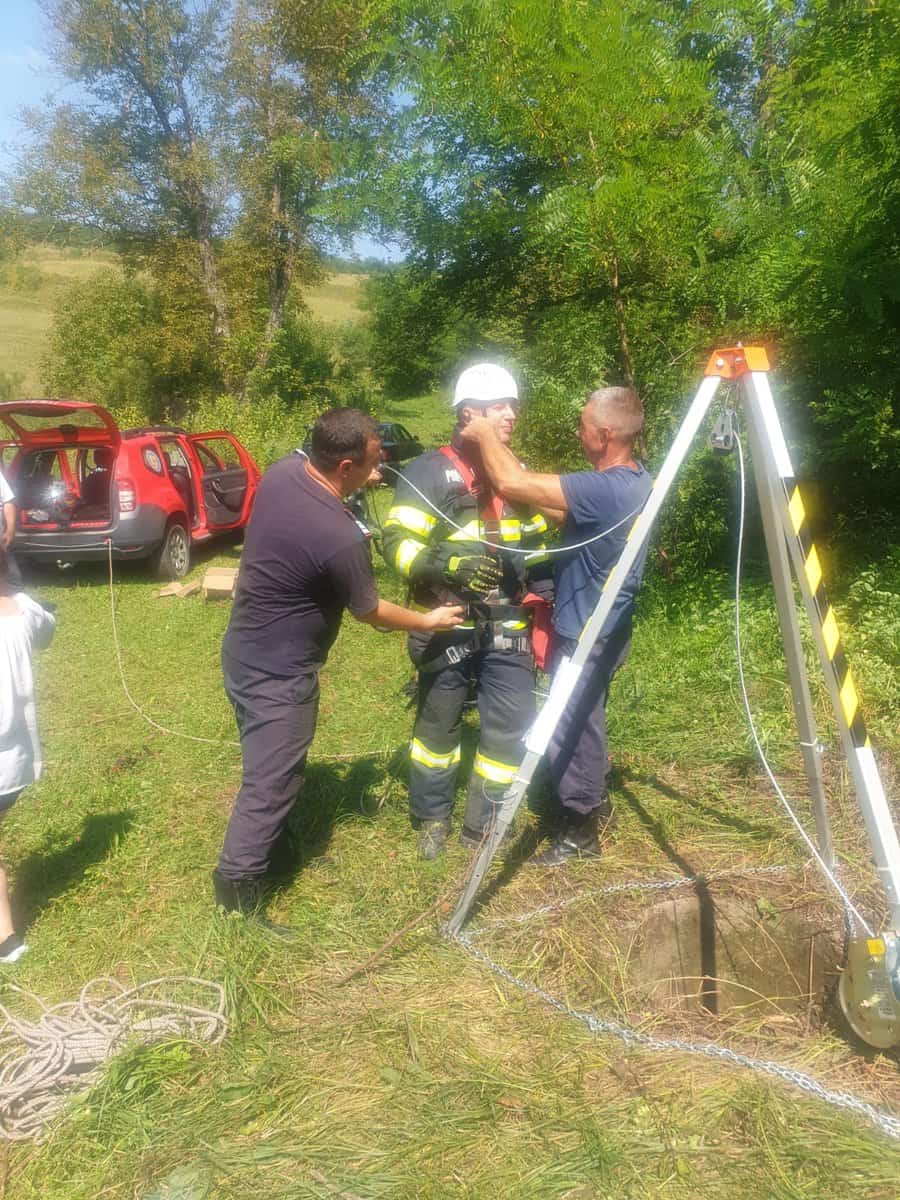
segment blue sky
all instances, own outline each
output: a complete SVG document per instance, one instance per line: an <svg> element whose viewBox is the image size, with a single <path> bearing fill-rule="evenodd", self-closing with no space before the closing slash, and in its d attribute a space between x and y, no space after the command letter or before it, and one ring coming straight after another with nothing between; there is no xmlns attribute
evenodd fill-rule
<svg viewBox="0 0 900 1200"><path fill-rule="evenodd" d="M62 82L52 71L43 50L47 41L40 12L34 0L4 0L0 22L0 153L0 166L5 168L13 161L16 144L21 142L22 132L15 116L22 105L39 105L47 94L59 92Z"/></svg>
<svg viewBox="0 0 900 1200"><path fill-rule="evenodd" d="M24 134L16 115L23 106L40 106L49 97L60 98L74 94L74 89L54 72L46 53L49 38L37 0L0 0L0 173L9 169L15 161L17 148L22 146ZM396 259L398 250L385 247L365 236L360 236L355 243L356 254Z"/></svg>

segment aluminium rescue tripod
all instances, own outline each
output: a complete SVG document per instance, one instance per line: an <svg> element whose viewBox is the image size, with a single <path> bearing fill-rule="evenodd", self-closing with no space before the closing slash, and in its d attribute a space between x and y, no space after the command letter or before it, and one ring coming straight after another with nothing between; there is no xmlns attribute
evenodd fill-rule
<svg viewBox="0 0 900 1200"><path fill-rule="evenodd" d="M900 845L860 710L857 692L843 651L835 616L824 591L821 566L770 389L768 356L764 348L739 346L712 353L704 378L658 476L648 502L632 526L620 558L607 579L595 609L583 629L575 653L557 667L546 702L525 740L526 752L448 924L451 936L460 932L489 865L520 804L590 652L643 545L723 379L738 383L756 475L763 526L803 758L815 816L820 860L829 871L834 861L815 725L791 577L793 568L813 632L853 784L889 909L889 931L877 937L854 926L850 930L848 966L841 978L840 1000L853 1030L871 1045L885 1048L900 1043ZM713 445L727 451L734 443L733 413L727 410L712 433Z"/></svg>

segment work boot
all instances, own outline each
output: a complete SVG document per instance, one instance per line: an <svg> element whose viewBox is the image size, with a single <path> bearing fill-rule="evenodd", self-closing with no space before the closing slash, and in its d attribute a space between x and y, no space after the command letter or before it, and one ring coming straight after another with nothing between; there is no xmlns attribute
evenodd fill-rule
<svg viewBox="0 0 900 1200"><path fill-rule="evenodd" d="M265 880L258 876L246 877L239 880L231 880L224 877L216 868L212 874L216 905L228 912L238 912L266 932L280 938L288 940L297 936L297 931L288 926L278 924L269 920L264 914L263 908L266 896Z"/></svg>
<svg viewBox="0 0 900 1200"><path fill-rule="evenodd" d="M417 847L417 852L419 860L431 861L437 858L445 851L447 841L450 831L450 820L419 820L414 823L414 827L418 830Z"/></svg>
<svg viewBox="0 0 900 1200"><path fill-rule="evenodd" d="M563 828L546 849L533 855L529 860L530 864L543 867L558 867L573 859L597 858L600 854L600 831L606 832L614 822L611 808L605 807L586 814L580 814L567 809Z"/></svg>

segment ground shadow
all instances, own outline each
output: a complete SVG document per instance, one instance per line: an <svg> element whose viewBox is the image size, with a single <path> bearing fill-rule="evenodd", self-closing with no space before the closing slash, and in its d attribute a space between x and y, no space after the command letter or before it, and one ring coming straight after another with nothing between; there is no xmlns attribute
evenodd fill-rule
<svg viewBox="0 0 900 1200"><path fill-rule="evenodd" d="M504 850L497 851L502 857L501 869L484 884L478 892L467 920L468 923L482 910L488 906L494 897L498 894L510 883L524 863L532 856L542 836L540 829L531 824L522 829L513 842Z"/></svg>
<svg viewBox="0 0 900 1200"><path fill-rule="evenodd" d="M716 916L715 905L707 884L701 879L692 885L698 902L701 970L700 1002L711 1014L718 1014L716 943ZM671 845L661 824L647 811L633 792L620 783L616 793L619 803L627 804L666 857L686 875L691 876L698 874L698 870ZM662 786L664 793L680 801L684 799L676 790Z"/></svg>
<svg viewBox="0 0 900 1200"><path fill-rule="evenodd" d="M391 765L402 755L402 748L398 748L387 761L383 757L363 756L342 767L338 764L312 763L306 768L302 789L284 831L272 850L269 874L276 892L286 890L309 863L325 858L335 824L343 818L368 819L378 806L370 802L377 785L383 784L386 774L391 774Z"/></svg>
<svg viewBox="0 0 900 1200"><path fill-rule="evenodd" d="M770 826L758 821L750 821L740 817L729 811L718 808L707 801L701 801L675 788L661 780L655 775L632 771L627 768L614 766L610 778L611 787L615 790L623 788L628 782L637 783L651 788L681 806L712 818L719 824L756 839L768 842L771 838L773 830Z"/></svg>
<svg viewBox="0 0 900 1200"><path fill-rule="evenodd" d="M62 567L53 562L44 562L18 558L17 563L20 569L25 589L32 596L39 599L41 589L50 588L68 590L88 584L101 587L109 585L109 562L105 557L98 561L74 562ZM218 536L191 546L190 572L204 567L214 559L222 557L231 558L237 563L241 554L244 530ZM156 574L150 557L139 559L113 559L114 585L141 586L156 589L168 582Z"/></svg>
<svg viewBox="0 0 900 1200"><path fill-rule="evenodd" d="M88 868L104 860L133 824L133 813L129 810L88 815L84 820L81 833L60 848L57 839L47 836L44 847L31 852L24 860L14 865L16 882L11 900L16 927L21 931L28 927L54 899L68 891L82 880Z"/></svg>

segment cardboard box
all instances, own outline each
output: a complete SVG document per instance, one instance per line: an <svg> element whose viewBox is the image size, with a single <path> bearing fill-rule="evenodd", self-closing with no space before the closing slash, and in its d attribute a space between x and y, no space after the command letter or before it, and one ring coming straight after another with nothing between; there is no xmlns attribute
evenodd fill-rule
<svg viewBox="0 0 900 1200"><path fill-rule="evenodd" d="M212 567L207 570L203 580L203 594L205 599L233 599L238 575L238 568L218 567Z"/></svg>

